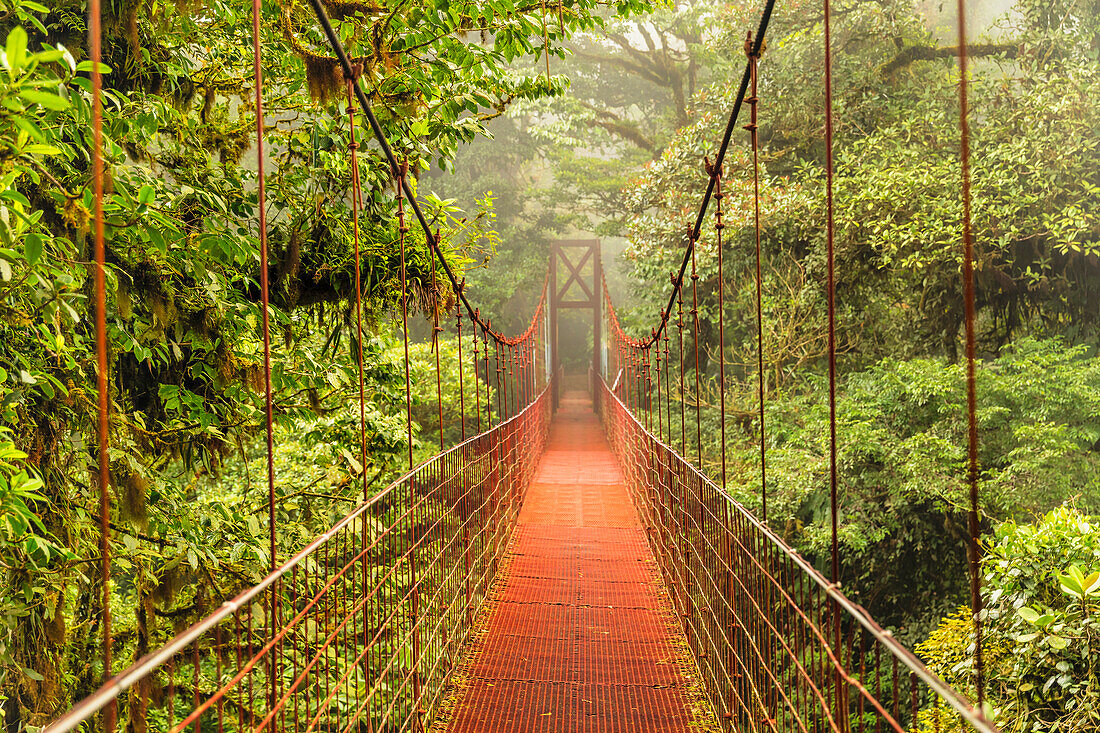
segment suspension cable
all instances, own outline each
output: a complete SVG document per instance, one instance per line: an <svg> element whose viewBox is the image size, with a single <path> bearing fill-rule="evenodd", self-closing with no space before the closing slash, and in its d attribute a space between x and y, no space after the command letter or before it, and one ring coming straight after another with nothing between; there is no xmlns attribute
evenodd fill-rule
<svg viewBox="0 0 1100 733"><path fill-rule="evenodd" d="M464 442L466 438L466 426L464 384L464 367L462 345L462 319L461 304L456 300L456 329L457 353L459 384L459 406L460 420L461 440Z"/></svg>
<svg viewBox="0 0 1100 733"><path fill-rule="evenodd" d="M359 398L360 468L362 487L362 501L369 501L369 486L367 476L367 441L366 436L364 359L363 344L361 256L360 240L359 211L362 206L362 195L357 153L359 147L356 135L354 98L352 87L355 79L346 78L347 96L347 109L349 128L349 164L351 169L353 240L355 267L355 300L357 339L356 357ZM364 553L361 562L361 570L364 596L367 591L368 559ZM367 522L362 522L360 532L360 540L364 547L367 543ZM368 633L364 624L364 639L366 640ZM362 70L357 67L354 71L358 73Z"/></svg>
<svg viewBox="0 0 1100 733"><path fill-rule="evenodd" d="M702 466L701 420L702 400L700 378L700 331L697 286L699 277L696 266L696 253L697 235L692 231L690 250L691 266L692 306L690 313L693 319L694 371L695 393L696 451L697 465Z"/></svg>
<svg viewBox="0 0 1100 733"><path fill-rule="evenodd" d="M101 623L102 685L113 676L112 643L112 620L110 600L110 465L109 434L108 353L106 319L106 280L105 229L103 205L104 185L102 91L102 75L100 69L102 53L102 17L100 0L88 0L89 53L91 62L93 132L92 167L94 203L95 297L95 316L97 367L97 434L98 442L100 550L99 566L101 590ZM112 699L104 710L103 727L107 733L113 733L117 722L117 701Z"/></svg>
<svg viewBox="0 0 1100 733"><path fill-rule="evenodd" d="M677 307L677 327L679 346L679 380L678 384L679 388L681 427L681 454L687 456L686 414L685 395L684 349L683 332L684 328L683 315L683 295L681 287L676 287Z"/></svg>
<svg viewBox="0 0 1100 733"><path fill-rule="evenodd" d="M661 400L662 382L661 365L662 361L661 356L661 345L658 340L655 349L656 396L657 412L657 426L658 438L660 442L664 443L664 421Z"/></svg>
<svg viewBox="0 0 1100 733"><path fill-rule="evenodd" d="M365 391L362 310L362 293L359 212L362 203L361 188L357 157L358 143L356 139L355 114L356 109L353 104L352 87L354 80L349 77L346 81L348 98L349 144L352 191L352 208L355 285L355 296L357 343L356 355L358 378L360 430L360 458L363 483L363 501L368 499L366 477L367 451L365 409Z"/></svg>
<svg viewBox="0 0 1100 733"><path fill-rule="evenodd" d="M755 262L756 270L755 277L758 392L758 402L760 433L760 483L762 519L766 524L768 518L767 498L766 441L765 418L765 390L763 360L762 278L761 221L759 169L758 94L758 69L759 55L754 54L754 46L750 37L746 37L745 48L749 59L751 76L751 95L749 99L751 118L749 128L753 160Z"/></svg>
<svg viewBox="0 0 1100 733"><path fill-rule="evenodd" d="M266 467L268 491L269 571L274 573L278 566L276 533L273 416L273 394L271 374L271 357L269 268L265 184L264 118L260 17L262 8L261 0L252 0L253 78L254 83L255 129L257 152L257 210L260 253L261 321L263 344L263 363L265 410ZM276 694L277 649L273 649L266 681L268 697L272 704ZM277 625L278 605L277 588L273 585L268 596L272 621Z"/></svg>
<svg viewBox="0 0 1100 733"><path fill-rule="evenodd" d="M720 421L721 463L721 484L724 489L727 484L727 454L725 374L724 348L725 344L724 329L724 279L723 234L724 227L722 202L724 195L722 188L722 170L707 171L716 178L715 196L716 206L716 220L715 225L718 262L718 344L719 370ZM754 113L752 125L755 128L755 103L752 107Z"/></svg>
<svg viewBox="0 0 1100 733"><path fill-rule="evenodd" d="M968 549L971 598L975 641L974 650L976 701L979 709L983 706L985 693L982 615L981 578L980 574L981 552L981 530L979 514L979 479L976 382L976 361L974 257L971 190L968 80L969 64L966 25L965 0L957 0L957 10L959 82L959 105L961 180L963 211L962 227L964 251L963 274L965 317L968 442L968 467L969 503L968 522L969 538Z"/></svg>
<svg viewBox="0 0 1100 733"><path fill-rule="evenodd" d="M440 341L439 337L443 330L442 326L440 325L436 263L436 259L431 257L431 268L432 286L436 293L437 302L433 303L432 309L433 325L431 344L435 356L437 404L439 433L438 437L441 452L444 448L443 402L442 397L440 351ZM439 239L438 231L434 238Z"/></svg>
<svg viewBox="0 0 1100 733"><path fill-rule="evenodd" d="M832 65L831 34L831 0L824 0L824 80L826 171L826 217L828 341L829 460L830 510L831 539L830 544L831 566L831 582L839 587L840 579L838 532L838 491L836 389L837 376L836 361L836 317L834 182ZM841 650L841 619L835 601L831 604L833 609L833 643L836 650ZM838 713L843 707L843 686L837 682L835 694L835 703Z"/></svg>
<svg viewBox="0 0 1100 733"><path fill-rule="evenodd" d="M489 369L489 362L488 329L478 320L477 322L482 331L483 351L483 356L486 390L485 404L486 412L486 423L487 429L491 429L493 425L492 413L492 406L491 383Z"/></svg>
<svg viewBox="0 0 1100 733"><path fill-rule="evenodd" d="M407 169L407 165L404 162L398 170L397 198L399 233L400 265L402 332L403 336L406 407L406 425L408 469L412 469L414 465L412 433L410 358L408 328L408 297L406 247L406 236L408 229L405 218L404 207L406 188L403 184ZM354 89L358 92L358 84Z"/></svg>
<svg viewBox="0 0 1100 733"><path fill-rule="evenodd" d="M480 386L480 382L478 370L478 358L479 353L477 331L477 323L473 322L471 328L471 336L473 347L473 379L475 386L475 406L476 428L478 434L482 433ZM486 388L488 391L488 381L486 377Z"/></svg>

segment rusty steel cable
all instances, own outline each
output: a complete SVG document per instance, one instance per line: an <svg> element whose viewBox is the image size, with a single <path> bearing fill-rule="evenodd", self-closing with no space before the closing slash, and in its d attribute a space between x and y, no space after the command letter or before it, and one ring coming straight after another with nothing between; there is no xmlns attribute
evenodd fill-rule
<svg viewBox="0 0 1100 733"><path fill-rule="evenodd" d="M981 530L979 512L979 478L976 383L976 316L974 272L974 243L972 221L968 80L969 64L965 0L957 0L960 148L963 251L963 278L965 322L968 441L967 446L967 479L969 490L968 531L968 560L974 635L974 679L978 707L984 703L985 693L982 615L981 574Z"/></svg>
<svg viewBox="0 0 1100 733"><path fill-rule="evenodd" d="M670 336L666 333L664 337L665 371L665 387L666 413L668 429L667 433L668 437L668 444L673 445L673 423L671 394L672 388L669 371L669 364L671 356L670 347Z"/></svg>
<svg viewBox="0 0 1100 733"><path fill-rule="evenodd" d="M505 374L506 396L510 397L508 415L510 416L515 413L516 397L516 384L515 373L516 347L513 345L507 345L507 357L505 360Z"/></svg>
<svg viewBox="0 0 1100 733"><path fill-rule="evenodd" d="M408 296L406 242L408 228L406 223L404 205L406 193L406 188L403 183L407 170L407 165L403 162L397 172L399 182L397 189L397 205L399 230L400 266L402 334L404 353L404 364L406 411L406 430L408 469L412 470L414 463L412 432L412 409L409 338L408 331Z"/></svg>
<svg viewBox="0 0 1100 733"><path fill-rule="evenodd" d="M493 425L492 413L493 401L491 393L491 381L489 367L489 348L488 343L489 337L486 327L481 327L483 346L483 365L486 385L485 394L486 421L487 429L491 429Z"/></svg>
<svg viewBox="0 0 1100 733"><path fill-rule="evenodd" d="M88 0L89 55L91 62L93 135L92 158L92 175L94 204L95 314L96 349L98 482L99 524L99 572L101 612L100 627L102 673L101 684L106 684L113 676L112 648L113 644L110 593L111 574L110 531L110 469L108 353L106 314L106 256L103 202L104 192L102 77L100 66L102 54L102 16L100 0ZM103 728L108 733L114 732L117 721L117 706L113 699L104 711Z"/></svg>
<svg viewBox="0 0 1100 733"><path fill-rule="evenodd" d="M501 421L508 419L507 395L506 385L504 381L504 377L503 352L507 345L494 341L494 361L498 416Z"/></svg>
<svg viewBox="0 0 1100 733"><path fill-rule="evenodd" d="M661 400L662 396L661 347L659 342L657 342L655 353L656 391L657 417L657 433L658 439L663 443L665 439L664 430L664 417Z"/></svg>
<svg viewBox="0 0 1100 733"><path fill-rule="evenodd" d="M268 251L265 185L265 168L263 90L260 25L261 0L252 0L252 48L255 119L255 135L257 150L257 208L260 269L261 311L261 323L263 342L264 385L265 395L265 434L267 455L268 502L270 569L274 570L276 566L276 546L274 512L275 488L274 470L273 401L271 378L271 341L270 337Z"/></svg>
<svg viewBox="0 0 1100 733"><path fill-rule="evenodd" d="M262 45L260 17L262 8L260 0L252 0L252 48L255 124L255 136L257 151L257 224L258 230L261 303L261 323L263 346L264 412L266 452L266 471L268 494L268 532L269 572L274 573L278 566L277 551L277 524L275 514L274 421L274 402L271 373L269 253L267 231L265 171L263 84L261 49ZM277 684L275 663L278 653L277 647L273 652L268 673L264 678L269 701L274 699ZM272 586L267 602L273 625L277 625L276 587Z"/></svg>
<svg viewBox="0 0 1100 733"><path fill-rule="evenodd" d="M432 312L433 326L431 342L435 358L435 368L437 403L437 414L439 433L439 444L441 452L445 448L444 432L441 367L440 356L440 336L443 331L440 321L440 309L438 301L432 304ZM431 257L431 270L432 286L436 293L436 298L439 298L436 264L436 257ZM437 231L434 238L438 244L440 236Z"/></svg>
<svg viewBox="0 0 1100 733"><path fill-rule="evenodd" d="M473 374L473 379L475 387L475 409L476 431L479 435L482 431L480 383L478 364L479 352L478 344L477 327L476 323L471 323L471 337L473 348L472 358ZM486 385L488 389L488 383L486 379Z"/></svg>
<svg viewBox="0 0 1100 733"><path fill-rule="evenodd" d="M646 416L647 429L652 430L653 417L652 414L652 389L653 385L651 356L649 347L641 349L643 364L643 382L645 390L645 396L644 405Z"/></svg>
<svg viewBox="0 0 1100 733"><path fill-rule="evenodd" d="M360 242L359 211L362 204L361 184L358 166L357 150L359 146L356 138L355 115L352 87L354 80L349 77L346 81L348 101L347 109L349 128L349 163L351 172L353 241L356 323L357 340L356 345L356 358L359 400L360 461L363 484L363 500L368 499L366 474L367 458L366 419L366 403L364 369L362 308L362 288Z"/></svg>
<svg viewBox="0 0 1100 733"><path fill-rule="evenodd" d="M753 163L755 266L756 331L757 343L757 380L758 416L760 428L760 475L761 517L765 524L768 520L766 456L765 405L765 387L763 361L762 274L761 220L760 199L758 110L759 106L758 79L759 57L751 38L747 36L745 46L750 65L751 93L748 99L750 106L750 123L747 127L750 133Z"/></svg>
<svg viewBox="0 0 1100 733"><path fill-rule="evenodd" d="M456 297L456 329L457 355L459 382L459 407L460 421L461 441L466 441L466 425L464 383L464 367L462 345L462 321L461 306Z"/></svg>
<svg viewBox="0 0 1100 733"><path fill-rule="evenodd" d="M346 81L349 142L348 146L352 196L353 246L355 281L356 339L356 358L359 404L360 469L362 485L362 499L365 503L369 497L369 485L367 477L366 398L365 387L362 312L363 314L359 212L362 205L362 194L357 152L359 147L356 135L354 98L352 89L355 79L348 77ZM366 558L363 558L360 571L362 576L361 591L365 597L368 591ZM363 547L367 544L367 525L362 522L359 540ZM200 722L196 720L196 733L200 733ZM197 659L194 665L197 677L199 665ZM366 640L366 629L362 637ZM297 652L296 641L293 651ZM196 697L198 684L196 679Z"/></svg>
<svg viewBox="0 0 1100 733"><path fill-rule="evenodd" d="M824 0L823 15L825 140L826 197L827 321L828 355L829 469L831 582L840 586L840 571L838 533L839 516L838 495L836 388L837 384L836 349L836 301L835 254L834 162L833 147L834 140L831 29L831 0ZM840 614L834 610L833 637L833 649L841 649ZM843 686L837 683L835 707L840 710L843 703L842 694Z"/></svg>
<svg viewBox="0 0 1100 733"><path fill-rule="evenodd" d="M700 329L697 286L699 277L696 266L696 245L699 237L692 231L690 244L692 305L690 311L693 321L694 371L695 392L694 390L696 437L696 455L697 465L702 466L701 413L703 404L700 379Z"/></svg>
<svg viewBox="0 0 1100 733"><path fill-rule="evenodd" d="M686 412L684 389L685 380L684 363L684 353L683 332L684 328L683 317L683 302L682 289L677 285L677 328L679 347L679 358L678 362L679 372L679 394L681 425L680 435L681 439L681 455L687 455Z"/></svg>
<svg viewBox="0 0 1100 733"><path fill-rule="evenodd" d="M720 422L721 478L721 484L724 488L727 484L727 444L726 421L726 378L724 352L725 342L724 319L724 277L723 232L724 227L722 202L724 195L722 188L722 170L716 169L707 173L716 179L715 195L716 209L715 223L718 275L718 335ZM752 107L754 114L752 123L755 127L755 103Z"/></svg>

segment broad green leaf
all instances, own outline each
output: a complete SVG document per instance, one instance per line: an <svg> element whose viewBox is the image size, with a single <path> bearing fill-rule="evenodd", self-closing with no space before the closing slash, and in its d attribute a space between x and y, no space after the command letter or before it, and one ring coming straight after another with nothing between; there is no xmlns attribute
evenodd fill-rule
<svg viewBox="0 0 1100 733"><path fill-rule="evenodd" d="M28 38L25 30L19 26L15 26L9 33L6 41L5 50L8 67L13 71L19 71L23 66L25 61L27 44Z"/></svg>
<svg viewBox="0 0 1100 733"><path fill-rule="evenodd" d="M1069 640L1063 637L1055 635L1051 635L1047 637L1047 641L1051 647L1057 650L1065 649L1069 644Z"/></svg>
<svg viewBox="0 0 1100 733"><path fill-rule="evenodd" d="M19 92L19 96L28 101L53 111L63 111L67 109L71 106L69 101L59 95L35 89L24 89Z"/></svg>
<svg viewBox="0 0 1100 733"><path fill-rule="evenodd" d="M79 62L76 66L76 72L90 72L92 69L92 62L88 60ZM98 69L101 74L107 74L111 73L111 67L103 63L99 63Z"/></svg>
<svg viewBox="0 0 1100 733"><path fill-rule="evenodd" d="M54 146L46 144L32 144L34 143L23 146L23 151L28 154L35 155L55 155L60 154L61 150Z"/></svg>
<svg viewBox="0 0 1100 733"><path fill-rule="evenodd" d="M1079 598L1084 597L1084 590L1076 579L1068 575L1059 575L1060 589L1067 594Z"/></svg>
<svg viewBox="0 0 1100 733"><path fill-rule="evenodd" d="M1020 607L1017 612L1019 616L1029 623L1034 624L1040 617L1040 613L1027 606Z"/></svg>
<svg viewBox="0 0 1100 733"><path fill-rule="evenodd" d="M28 263L33 267L41 257L43 250L43 241L39 235L34 233L29 233L25 239L25 254Z"/></svg>

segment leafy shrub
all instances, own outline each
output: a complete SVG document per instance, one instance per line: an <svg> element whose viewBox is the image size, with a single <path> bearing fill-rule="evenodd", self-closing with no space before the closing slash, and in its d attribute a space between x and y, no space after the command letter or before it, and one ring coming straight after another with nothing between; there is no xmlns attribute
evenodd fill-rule
<svg viewBox="0 0 1100 733"><path fill-rule="evenodd" d="M868 369L845 376L838 397L842 577L849 591L882 622L891 626L907 644L922 640L944 615L966 601L966 399L964 366L939 359L918 358L905 360L885 359ZM982 510L990 523L1038 516L1071 499L1087 512L1100 511L1100 420L1100 361L1081 346L1067 346L1059 339L1027 339L1018 341L978 370L978 393ZM824 379L811 379L798 388L774 396L767 402L769 521L824 571L829 553L828 454L828 410ZM754 394L731 392L726 401L748 417L728 420L731 488L749 505L759 507L759 446ZM714 436L707 453L719 455L717 410L704 423L704 436ZM1068 559L1056 569L1064 572Z"/></svg>
<svg viewBox="0 0 1100 733"><path fill-rule="evenodd" d="M1069 505L1051 511L1034 524L1001 523L983 561L984 589L986 604L983 649L986 658L987 696L1001 728L1007 733L1039 732L1079 733L1100 729L1100 524ZM973 695L973 639L969 608L942 620L941 625L918 649L933 670L958 689Z"/></svg>

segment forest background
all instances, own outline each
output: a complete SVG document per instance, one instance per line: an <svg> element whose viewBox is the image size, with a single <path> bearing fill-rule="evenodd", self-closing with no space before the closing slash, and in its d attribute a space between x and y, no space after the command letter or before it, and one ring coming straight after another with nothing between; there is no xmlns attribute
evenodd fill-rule
<svg viewBox="0 0 1100 733"><path fill-rule="evenodd" d="M250 101L249 9L241 3L194 4L138 0L108 7L106 137L112 412L113 556L117 659L132 660L259 578L267 566L254 162ZM329 2L346 44L362 59L384 128L410 166L452 266L466 278L471 296L505 333L522 330L538 296L552 239L600 236L627 330L647 328L661 304L741 70L757 3L536 3L423 1L414 4ZM978 246L979 404L991 706L1006 730L1095 731L1100 718L1100 537L1093 518L1100 506L1100 155L1100 6L1086 0L974 4L974 211ZM847 592L961 690L970 685L965 558L965 435L956 62L950 9L914 0L847 0L835 8L842 573ZM90 691L98 678L97 491L94 481L94 350L89 325L89 85L82 4L7 0L1 12L0 145L0 698L8 731L40 726ZM278 547L288 554L344 515L359 497L361 477L379 489L398 473L405 452L395 202L380 155L364 142L369 465L357 460L357 416L347 409L356 390L346 126L339 78L305 6L289 0L263 5L270 171L267 178L276 342ZM778 7L761 67L765 415L770 523L810 560L823 563L827 539L822 62L820 5L792 0ZM714 229L706 227L699 251L706 468L718 468L717 359L726 362L731 489L750 508L760 507L751 162L745 132L727 158L726 342L718 345ZM444 425L436 425L431 320L445 321L438 348L453 366L453 293L431 275L427 249L413 232L410 258L417 456L459 436L456 380L444 378ZM585 364L583 331L574 331L572 367Z"/></svg>

